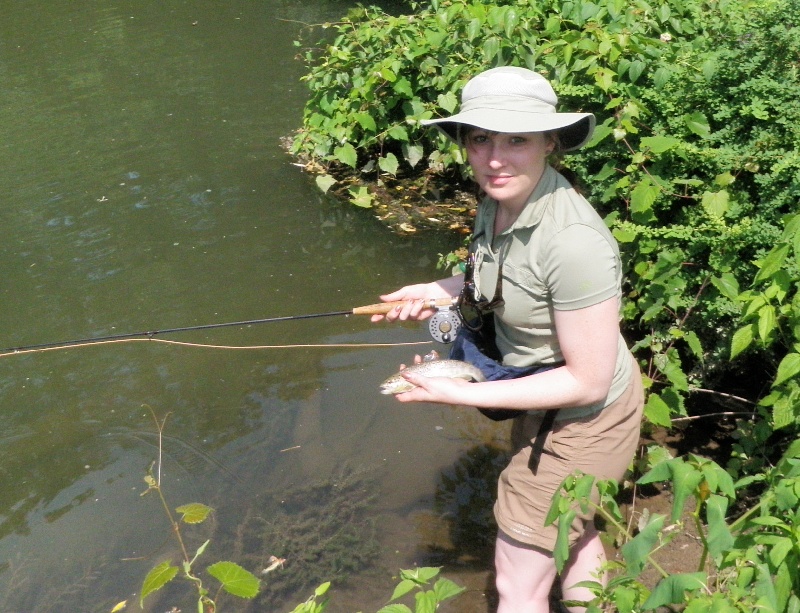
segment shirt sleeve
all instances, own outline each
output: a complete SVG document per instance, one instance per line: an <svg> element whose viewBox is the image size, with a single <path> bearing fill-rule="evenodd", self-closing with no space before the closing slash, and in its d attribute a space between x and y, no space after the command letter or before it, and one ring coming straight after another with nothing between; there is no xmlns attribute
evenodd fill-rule
<svg viewBox="0 0 800 613"><path fill-rule="evenodd" d="M609 242L608 238L592 227L582 224L572 224L559 232L551 239L544 264L544 272L546 283L550 291L553 305L556 310L575 310L595 305L620 294L620 263L617 251Z"/></svg>

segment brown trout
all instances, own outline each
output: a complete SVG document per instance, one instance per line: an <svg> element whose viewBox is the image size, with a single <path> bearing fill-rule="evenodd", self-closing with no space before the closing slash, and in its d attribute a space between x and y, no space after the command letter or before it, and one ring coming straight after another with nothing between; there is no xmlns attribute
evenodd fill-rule
<svg viewBox="0 0 800 613"><path fill-rule="evenodd" d="M437 377L460 378L477 382L484 382L485 378L479 369L466 362L447 359L434 359L409 366L388 378L380 385L381 394L397 394L409 391L416 387L400 375L404 372L413 373L428 377Z"/></svg>

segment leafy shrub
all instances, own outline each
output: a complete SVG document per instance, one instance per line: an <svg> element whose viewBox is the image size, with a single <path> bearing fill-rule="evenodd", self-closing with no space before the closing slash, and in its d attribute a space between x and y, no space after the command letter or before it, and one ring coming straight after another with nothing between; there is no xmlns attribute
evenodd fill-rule
<svg viewBox="0 0 800 613"><path fill-rule="evenodd" d="M754 280L764 281L759 264L783 233L783 217L796 209L800 193L800 76L800 1L754 0L611 0L601 3L583 0L433 0L410 15L390 16L375 8L358 8L336 25L333 42L305 52L311 96L292 148L295 154L332 168L343 166L380 175L455 173L464 161L460 150L433 131L419 128L419 120L451 113L458 107L458 93L472 74L496 65L524 65L551 79L565 109L595 112L600 122L590 145L564 162L584 178L590 199L605 216L623 250L627 283L623 313L625 331L646 371L650 392L645 416L655 424L668 425L672 417L685 414L692 390L713 388L734 377L749 377L750 394L774 374L794 341L776 328L796 319L796 262L788 254L797 247L793 237L784 238L780 293L770 290L770 310L753 303ZM781 405L779 418L764 410L762 417L777 427L796 426L800 417L797 403L771 397L764 407ZM743 343L731 355L732 334L758 313L762 333ZM693 410L708 410L697 401Z"/></svg>

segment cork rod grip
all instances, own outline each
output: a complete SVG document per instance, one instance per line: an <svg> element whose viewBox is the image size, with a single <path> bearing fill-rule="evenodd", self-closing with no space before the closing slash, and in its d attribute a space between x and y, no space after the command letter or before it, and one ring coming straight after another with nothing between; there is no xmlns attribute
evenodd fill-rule
<svg viewBox="0 0 800 613"><path fill-rule="evenodd" d="M393 302L386 302L362 306L354 308L352 312L355 315L363 315L386 314L396 307L405 305L408 301L395 301ZM455 303L455 298L446 297L448 298L428 299L424 300L426 308L433 309L433 308L451 306Z"/></svg>

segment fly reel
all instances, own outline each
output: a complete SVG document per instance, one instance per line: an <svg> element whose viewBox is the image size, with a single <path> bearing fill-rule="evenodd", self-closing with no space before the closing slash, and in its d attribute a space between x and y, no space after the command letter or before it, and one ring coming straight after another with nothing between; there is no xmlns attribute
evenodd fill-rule
<svg viewBox="0 0 800 613"><path fill-rule="evenodd" d="M449 306L437 309L429 321L429 332L435 341L446 344L452 343L455 339L461 326L461 321L459 316L455 309Z"/></svg>

